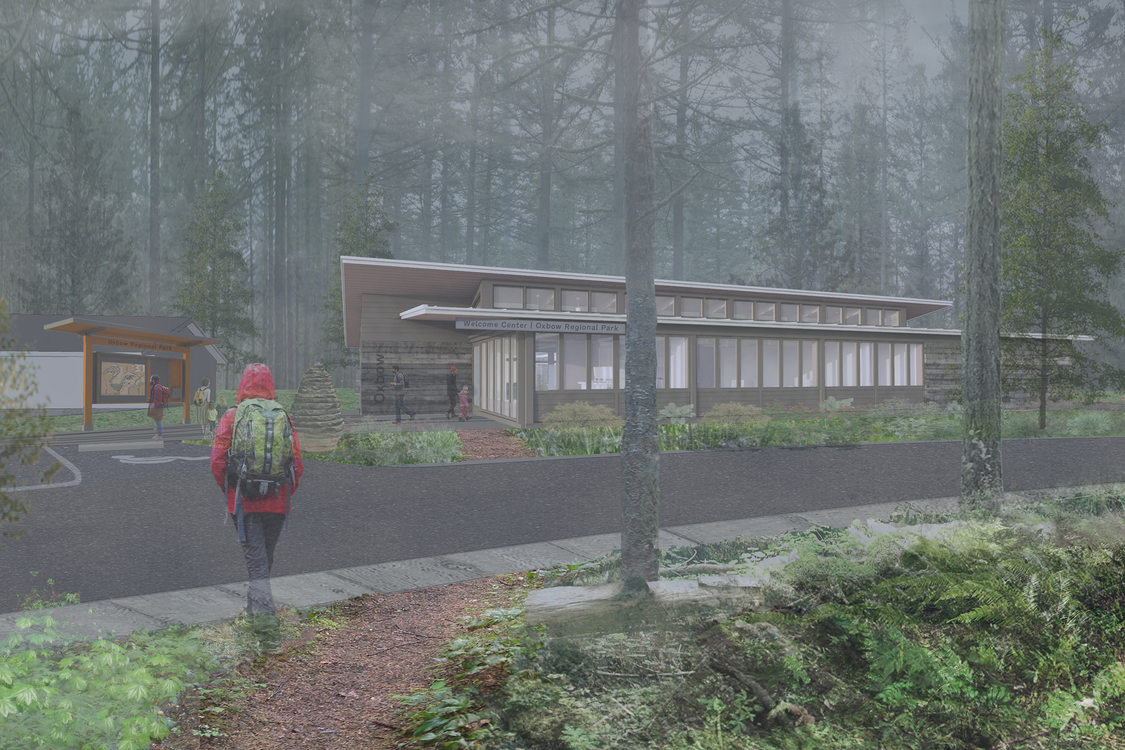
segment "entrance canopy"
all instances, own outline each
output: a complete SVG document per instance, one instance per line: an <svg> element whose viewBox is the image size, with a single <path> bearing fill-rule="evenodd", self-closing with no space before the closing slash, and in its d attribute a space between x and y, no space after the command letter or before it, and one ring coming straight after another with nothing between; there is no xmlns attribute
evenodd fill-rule
<svg viewBox="0 0 1125 750"><path fill-rule="evenodd" d="M157 357L169 363L166 385L172 390L172 402L182 402L185 423L190 422L190 400L187 393L192 348L219 343L214 340L154 331L127 325L108 325L102 320L91 317L76 316L43 325L45 330L73 333L83 337L83 430L92 430L93 403L147 403L147 384ZM136 356L114 356L104 351L95 352L95 346L117 352L122 350L138 352Z"/></svg>

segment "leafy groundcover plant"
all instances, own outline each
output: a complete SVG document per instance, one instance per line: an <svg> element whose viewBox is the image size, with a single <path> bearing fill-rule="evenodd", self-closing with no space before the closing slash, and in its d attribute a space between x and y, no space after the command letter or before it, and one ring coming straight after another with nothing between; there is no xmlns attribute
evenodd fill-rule
<svg viewBox="0 0 1125 750"><path fill-rule="evenodd" d="M148 747L151 740L165 737L172 727L160 709L190 685L204 682L218 661L197 630L173 629L152 634L137 634L121 641L103 639L64 647L55 645L63 637L52 618L28 616L17 621L21 631L0 646L0 748L113 748L117 750L137 750Z"/></svg>
<svg viewBox="0 0 1125 750"><path fill-rule="evenodd" d="M732 615L669 619L665 628L558 638L525 624L510 610L449 647L435 690L412 697L419 743L438 747L538 748L568 750L614 747L718 750L736 748L1100 748L1125 747L1125 667L1118 658L1125 648L1125 522L1121 487L1009 505L1003 518L898 515L889 523L864 522L845 529L816 528L803 532L663 553L663 578L717 568L764 577L761 604ZM537 575L544 585L612 581L618 562L612 557ZM470 670L483 663L502 669L506 678L474 683Z"/></svg>

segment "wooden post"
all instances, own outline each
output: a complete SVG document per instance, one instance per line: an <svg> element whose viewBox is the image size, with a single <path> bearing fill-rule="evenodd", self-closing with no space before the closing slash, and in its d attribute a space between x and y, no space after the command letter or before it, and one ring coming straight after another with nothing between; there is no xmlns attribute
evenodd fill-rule
<svg viewBox="0 0 1125 750"><path fill-rule="evenodd" d="M183 354L183 363L184 369L183 378L184 384L182 389L183 399L183 413L184 415L183 424L190 424L190 411L192 403L192 383L190 382L191 374L190 361L191 363L191 347L185 347Z"/></svg>
<svg viewBox="0 0 1125 750"><path fill-rule="evenodd" d="M92 408L96 378L94 368L93 344L89 335L82 336L83 344L83 431L93 431Z"/></svg>

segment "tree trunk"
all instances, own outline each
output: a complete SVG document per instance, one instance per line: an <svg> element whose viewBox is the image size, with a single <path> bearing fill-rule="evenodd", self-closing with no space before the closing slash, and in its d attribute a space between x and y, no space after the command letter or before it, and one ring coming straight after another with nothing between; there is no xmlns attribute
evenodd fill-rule
<svg viewBox="0 0 1125 750"><path fill-rule="evenodd" d="M969 23L970 58L967 157L968 192L965 263L966 305L962 342L964 406L961 502L997 510L1002 489L999 324L1000 302L1000 196L1002 155L1002 101L1001 76L1003 0L971 0Z"/></svg>
<svg viewBox="0 0 1125 750"><path fill-rule="evenodd" d="M690 56L686 48L680 52L679 77L679 84L677 93L675 150L677 161L675 172L682 174L686 159L688 93L687 93ZM686 278L684 269L685 231L684 217L685 201L682 189L677 188L672 207L672 239L673 261L672 278L678 280Z"/></svg>
<svg viewBox="0 0 1125 750"><path fill-rule="evenodd" d="M150 41L151 55L149 123L149 221L148 228L149 250L149 313L153 315L163 314L161 307L160 280L161 270L160 225L159 209L160 205L160 42L160 0L150 0Z"/></svg>
<svg viewBox="0 0 1125 750"><path fill-rule="evenodd" d="M353 160L352 179L353 185L357 187L365 184L373 132L371 107L373 96L372 92L374 60L375 28L374 16L378 5L378 0L362 0L360 11L359 52L359 69L357 77L357 111L355 133L355 150Z"/></svg>
<svg viewBox="0 0 1125 750"><path fill-rule="evenodd" d="M556 53L554 46L555 22L555 11L552 5L547 11L547 32L546 43L540 51L539 59L542 70L542 78L540 84L540 134L541 144L539 156L539 179L537 221L536 269L544 270L550 268L551 197L553 170L554 124L554 65L553 58Z"/></svg>
<svg viewBox="0 0 1125 750"><path fill-rule="evenodd" d="M622 576L625 595L640 596L650 594L646 581L658 579L657 547L659 492L659 452L655 393L656 359L655 335L656 325L654 273L654 187L651 124L652 102L648 99L646 65L640 45L640 14L645 0L619 0L618 9L622 23L625 106L624 110L626 243L625 266L627 300L625 418L622 445L623 487Z"/></svg>

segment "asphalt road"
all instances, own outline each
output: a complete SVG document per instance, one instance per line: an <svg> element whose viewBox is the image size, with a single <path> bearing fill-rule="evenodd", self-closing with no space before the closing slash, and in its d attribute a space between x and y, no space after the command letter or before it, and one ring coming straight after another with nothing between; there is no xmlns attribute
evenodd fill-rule
<svg viewBox="0 0 1125 750"><path fill-rule="evenodd" d="M274 573L279 576L620 531L620 464L617 455L549 459L523 459L430 466L364 467L309 461L288 527L279 545ZM243 581L245 569L233 526L226 520L225 505L207 467L208 447L169 442L161 449L80 453L76 445L55 448L82 476L63 468L53 481L61 486L21 493L31 507L30 516L13 528L27 532L23 539L0 539L0 612L17 611L27 593L53 579L56 592L74 592L87 601ZM661 525L669 526L957 495L961 446L957 441L800 448L776 448L663 454L661 461ZM1005 487L1011 491L1125 481L1125 437L1006 440L1003 447Z"/></svg>

